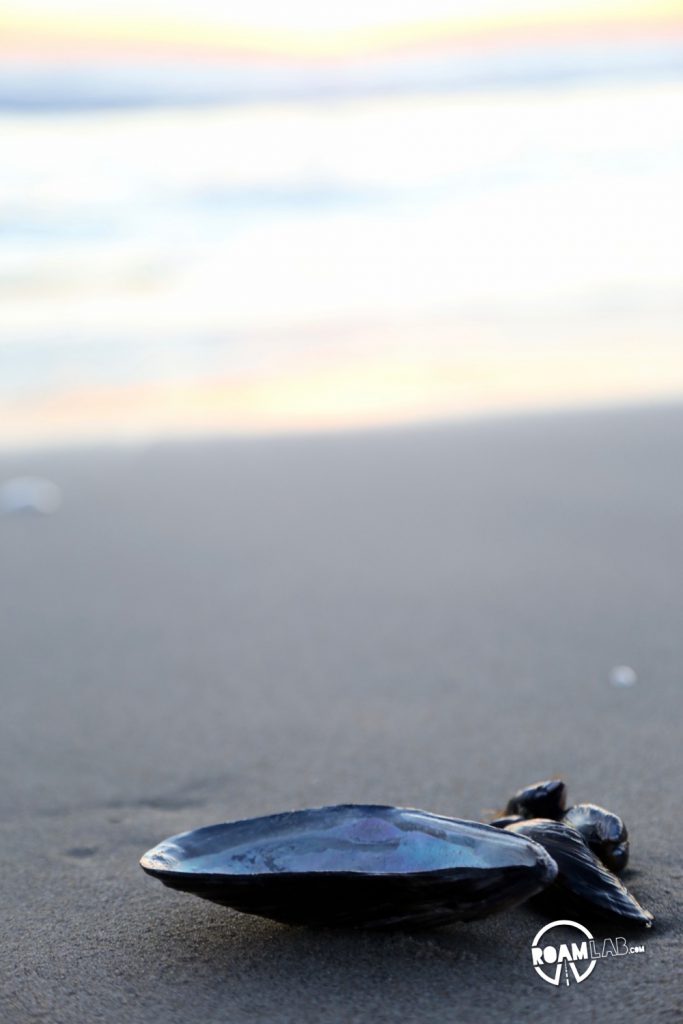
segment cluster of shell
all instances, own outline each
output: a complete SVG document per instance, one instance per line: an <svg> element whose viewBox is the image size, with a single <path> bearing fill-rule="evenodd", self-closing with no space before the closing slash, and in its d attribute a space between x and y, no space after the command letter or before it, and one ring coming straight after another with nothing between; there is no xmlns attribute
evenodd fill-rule
<svg viewBox="0 0 683 1024"><path fill-rule="evenodd" d="M430 926L481 918L535 898L549 907L590 917L596 914L649 927L654 917L638 903L616 875L626 867L629 851L626 827L619 817L594 804L578 804L567 809L565 783L553 779L524 788L509 800L505 813L488 824L440 816L419 810L376 805L337 805L209 826L166 839L141 858L142 868L168 886L249 913L291 924L378 927L399 925Z"/></svg>

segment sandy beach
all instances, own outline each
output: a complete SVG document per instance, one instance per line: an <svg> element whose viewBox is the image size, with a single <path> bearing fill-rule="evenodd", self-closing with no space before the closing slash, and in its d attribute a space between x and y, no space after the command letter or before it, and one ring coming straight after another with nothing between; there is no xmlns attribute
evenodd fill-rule
<svg viewBox="0 0 683 1024"><path fill-rule="evenodd" d="M447 426L295 438L179 443L0 455L0 478L39 474L60 485L65 502L52 517L6 516L0 520L2 694L0 806L4 876L0 1017L8 1024L317 1022L670 1021L680 1020L683 847L680 807L683 554L682 406L490 419ZM479 820L524 783L557 774L567 779L572 799L597 801L624 816L633 840L627 885L657 917L653 931L635 936L646 952L600 963L585 984L554 988L535 976L530 957L531 939L548 918L526 906L482 922L419 933L317 932L278 926L166 890L138 868L139 856L163 837L201 825L295 807L347 801L396 803ZM613 665L633 666L638 684L616 689L607 679ZM591 922L595 936L633 935L617 924Z"/></svg>

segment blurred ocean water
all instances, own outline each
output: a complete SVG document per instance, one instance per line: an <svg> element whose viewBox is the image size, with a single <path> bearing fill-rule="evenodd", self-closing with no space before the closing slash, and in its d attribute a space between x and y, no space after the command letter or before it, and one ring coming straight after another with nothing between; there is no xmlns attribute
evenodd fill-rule
<svg viewBox="0 0 683 1024"><path fill-rule="evenodd" d="M251 103L76 104L72 90L61 104L47 104L7 102L0 114L0 409L7 444L51 435L50 417L59 436L115 432L129 410L131 431L214 428L247 429L448 415L474 408L683 392L683 359L680 348L683 217L683 78L668 65L654 73L569 77L543 84L489 80L485 87L326 93L301 97L253 96Z"/></svg>

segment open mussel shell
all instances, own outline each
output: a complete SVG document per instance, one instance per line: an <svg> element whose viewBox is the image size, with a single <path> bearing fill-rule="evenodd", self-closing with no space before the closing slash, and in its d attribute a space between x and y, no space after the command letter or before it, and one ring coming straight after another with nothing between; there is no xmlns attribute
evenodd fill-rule
<svg viewBox="0 0 683 1024"><path fill-rule="evenodd" d="M558 874L553 886L544 893L543 898L556 903L567 904L586 914L594 914L640 924L650 927L654 918L650 912L644 909L616 876L602 863L585 842L581 834L571 825L550 820L532 819L506 825L505 831L526 837L541 844L557 864Z"/></svg>
<svg viewBox="0 0 683 1024"><path fill-rule="evenodd" d="M245 912L293 924L378 927L397 925L430 926L479 918L523 902L551 884L558 867L542 847L529 838L473 822L447 818L416 810L383 806L339 805L214 825L172 837L148 852L140 861L143 869L169 886Z"/></svg>

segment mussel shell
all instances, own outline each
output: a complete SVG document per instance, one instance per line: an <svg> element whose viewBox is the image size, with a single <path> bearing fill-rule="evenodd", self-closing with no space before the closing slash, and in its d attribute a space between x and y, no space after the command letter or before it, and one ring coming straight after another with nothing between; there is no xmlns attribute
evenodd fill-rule
<svg viewBox="0 0 683 1024"><path fill-rule="evenodd" d="M505 815L519 815L525 818L538 818L559 819L564 812L566 801L566 785L561 779L553 779L535 783L520 790L511 797L506 807Z"/></svg>
<svg viewBox="0 0 683 1024"><path fill-rule="evenodd" d="M574 908L585 914L593 913L602 916L640 924L650 927L654 918L650 912L644 909L622 883L596 856L585 842L579 832L570 825L550 820L533 819L507 825L506 831L532 839L544 847L558 866L558 875L553 885L542 898Z"/></svg>
<svg viewBox="0 0 683 1024"><path fill-rule="evenodd" d="M168 886L250 913L293 924L381 927L396 925L429 926L479 918L522 902L552 883L558 868L544 849L533 841L480 823L442 817L418 810L368 805L339 805L214 825L169 838L143 856L140 866Z"/></svg>
<svg viewBox="0 0 683 1024"><path fill-rule="evenodd" d="M591 849L610 870L616 873L620 872L627 866L629 853L628 833L623 820L617 815L598 805L585 803L575 805L567 810L562 817L563 823L573 826L582 836L584 840Z"/></svg>
<svg viewBox="0 0 683 1024"><path fill-rule="evenodd" d="M510 825L527 820L522 815L505 815L495 818L489 822L490 825L500 829L506 828Z"/></svg>

